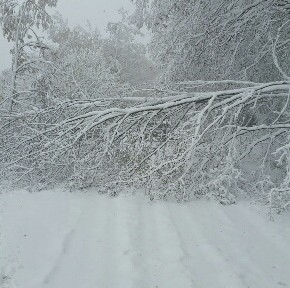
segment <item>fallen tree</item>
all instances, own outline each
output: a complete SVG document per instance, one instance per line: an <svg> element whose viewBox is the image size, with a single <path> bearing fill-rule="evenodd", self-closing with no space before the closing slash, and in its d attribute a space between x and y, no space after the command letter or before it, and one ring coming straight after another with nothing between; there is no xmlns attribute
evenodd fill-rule
<svg viewBox="0 0 290 288"><path fill-rule="evenodd" d="M89 186L120 185L145 185L150 198L175 199L179 201L187 200L197 197L213 197L224 203L233 203L237 197L258 194L274 209L281 211L290 205L290 143L290 100L290 82L286 81L270 83L257 83L238 81L205 82L199 81L178 83L175 90L149 89L145 91L135 91L131 97L65 101L52 107L20 113L11 113L1 110L1 141L0 156L1 174L16 183L36 186L40 189L56 183L65 182L72 187L84 188ZM215 92L215 84L224 88ZM195 92L199 90L210 92Z"/></svg>

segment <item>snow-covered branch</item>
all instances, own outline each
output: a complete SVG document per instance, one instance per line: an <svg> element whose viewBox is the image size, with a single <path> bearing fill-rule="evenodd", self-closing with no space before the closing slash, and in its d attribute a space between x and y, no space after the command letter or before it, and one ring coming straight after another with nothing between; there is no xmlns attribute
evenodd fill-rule
<svg viewBox="0 0 290 288"><path fill-rule="evenodd" d="M124 183L140 183L144 181L155 184L163 198L173 196L181 200L192 196L212 195L223 202L233 198L235 194L233 187L238 187L241 180L241 166L270 144L272 151L287 144L290 129L289 98L290 83L283 81L270 83L247 83L251 86L220 91L200 92L180 91L180 86L177 94L170 91L162 97L131 97L90 100L70 100L48 108L33 111L15 116L13 129L8 125L2 127L3 141L10 141L0 150L2 173L16 173L21 180L34 178L41 187L59 181L65 180L78 186L95 185L103 180ZM251 164L258 171L262 162L265 170L271 159L259 158ZM245 86L244 82L225 81L217 84L227 83ZM24 136L14 142L13 130ZM217 182L207 182L214 175L220 186L217 191ZM198 81L198 85L207 85L212 82L204 82ZM243 175L249 182L252 175ZM193 190L192 184L199 183ZM267 158L273 154L266 153Z"/></svg>

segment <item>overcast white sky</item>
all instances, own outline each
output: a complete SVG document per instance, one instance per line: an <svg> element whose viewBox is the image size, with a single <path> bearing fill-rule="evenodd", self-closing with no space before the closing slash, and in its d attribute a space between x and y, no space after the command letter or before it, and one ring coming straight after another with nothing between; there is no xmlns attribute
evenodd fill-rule
<svg viewBox="0 0 290 288"><path fill-rule="evenodd" d="M68 19L70 25L74 25L78 24L85 25L88 19L93 26L97 26L100 31L104 33L107 23L111 21L117 21L121 19L120 15L118 14L118 10L123 7L131 12L134 9L130 0L58 0L58 4L55 10L60 12L64 17ZM0 31L0 71L11 66L11 57L9 53L11 46L2 36L2 31Z"/></svg>

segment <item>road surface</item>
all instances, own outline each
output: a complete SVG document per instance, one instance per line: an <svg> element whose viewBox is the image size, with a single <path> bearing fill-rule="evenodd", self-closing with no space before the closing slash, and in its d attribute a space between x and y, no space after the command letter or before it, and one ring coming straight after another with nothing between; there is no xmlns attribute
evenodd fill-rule
<svg viewBox="0 0 290 288"><path fill-rule="evenodd" d="M32 193L21 191L0 193L0 287L7 288L193 288L261 288L290 287L290 214L275 217L275 221L270 220L264 208L244 202L236 205L224 206L208 201L199 201L183 204L164 202L151 202L142 196L122 195L115 198L100 195L91 191L87 193L70 193L57 190Z"/></svg>

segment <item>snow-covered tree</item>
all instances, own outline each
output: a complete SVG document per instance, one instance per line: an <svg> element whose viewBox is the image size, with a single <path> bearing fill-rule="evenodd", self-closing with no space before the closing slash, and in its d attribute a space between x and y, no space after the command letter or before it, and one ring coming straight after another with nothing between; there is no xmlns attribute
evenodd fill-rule
<svg viewBox="0 0 290 288"><path fill-rule="evenodd" d="M53 64L42 69L34 83L35 93L40 93L45 101L32 109L1 117L0 174L16 183L41 188L65 182L71 187L103 186L107 184L145 186L150 199L174 199L181 201L202 197L213 198L224 204L232 203L241 197L257 195L278 212L290 208L289 183L290 79L287 64L288 56L286 48L289 43L287 36L289 11L287 1L221 1L153 1L151 6L150 1L136 0L139 16L133 21L140 24L147 23L154 33L152 48L157 59L165 66L170 88L158 87L139 90L133 88L125 81L138 70L134 63L144 49L132 42L134 32L122 23L109 24L110 38L105 41L95 29L69 28L62 19L49 33L54 45L54 50L44 50L43 59ZM233 79L204 81L194 79L213 75L217 79L231 74ZM197 66L185 61L187 52ZM196 32L193 43L187 40L192 36L188 31ZM234 43L238 45L235 54L230 53ZM170 56L176 65L169 65ZM271 62L275 69L266 69ZM261 32L252 32L258 26ZM232 56L233 62L227 62ZM269 82L254 81L260 79Z"/></svg>
<svg viewBox="0 0 290 288"><path fill-rule="evenodd" d="M42 112L36 112L26 115L26 121L30 123L38 116L41 121L38 130L31 130L30 126L24 128L24 135L31 135L1 151L2 155L11 155L12 159L1 165L7 175L11 172L18 181L23 181L30 184L35 182L40 187L63 181L79 187L96 186L105 182L129 185L143 185L148 188L150 198L167 199L171 197L180 201L202 197L211 197L217 199L222 203L232 203L240 197L244 197L251 193L259 194L276 209L281 211L289 206L289 194L287 189L289 174L288 166L282 165L288 159L290 122L289 113L289 82L255 83L236 81L224 81L218 84L227 84L236 85L235 89L207 92L168 91L156 91L154 97L132 97L71 101L63 102ZM260 118L251 121L243 116L248 110L258 115L267 112L268 117ZM215 84L206 82L189 82L193 86ZM276 105L277 98L282 105Z"/></svg>
<svg viewBox="0 0 290 288"><path fill-rule="evenodd" d="M289 36L290 31L289 18L289 1L261 0L252 1L242 0L203 1L199 0L189 1L181 0L155 0L151 1L145 0L134 0L136 11L131 20L139 27L145 25L153 32L153 38L151 44L151 52L154 57L166 70L164 77L166 81L198 80L196 79L217 80L228 79L257 81L261 82L280 80L280 74L275 67L272 56L273 45L275 42L275 51L279 58L283 58L282 64L283 70L289 71L289 54L290 48Z"/></svg>
<svg viewBox="0 0 290 288"><path fill-rule="evenodd" d="M4 37L9 41L13 42L13 48L12 53L13 57L12 64L12 75L9 111L12 112L14 106L19 95L23 93L22 89L23 82L27 82L27 78L23 79L19 79L19 76L25 74L28 69L29 73L38 69L37 63L44 60L39 55L46 49L48 48L44 42L42 37L38 36L38 29L48 29L51 22L51 18L47 13L46 8L56 6L57 0L27 0L23 1L11 0L0 0L0 23L2 27ZM26 90L23 94L27 94Z"/></svg>

